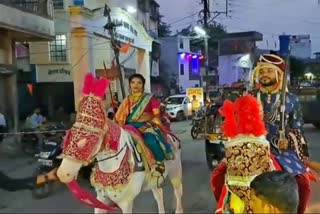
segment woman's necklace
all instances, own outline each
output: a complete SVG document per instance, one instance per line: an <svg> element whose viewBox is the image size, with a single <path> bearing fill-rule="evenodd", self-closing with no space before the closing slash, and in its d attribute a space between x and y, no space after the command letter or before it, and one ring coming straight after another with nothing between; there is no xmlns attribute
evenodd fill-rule
<svg viewBox="0 0 320 214"><path fill-rule="evenodd" d="M144 93L132 93L134 94L130 95L131 101L134 103L138 102L141 98L143 94Z"/></svg>

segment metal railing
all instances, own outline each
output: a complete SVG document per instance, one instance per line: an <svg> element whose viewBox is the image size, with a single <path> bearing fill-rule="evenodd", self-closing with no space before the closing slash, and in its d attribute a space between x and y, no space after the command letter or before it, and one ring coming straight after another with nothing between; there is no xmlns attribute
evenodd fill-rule
<svg viewBox="0 0 320 214"><path fill-rule="evenodd" d="M52 0L0 0L0 4L2 4L7 5L7 6L16 8L23 11L31 13L37 15L47 18L53 18L53 5Z"/></svg>

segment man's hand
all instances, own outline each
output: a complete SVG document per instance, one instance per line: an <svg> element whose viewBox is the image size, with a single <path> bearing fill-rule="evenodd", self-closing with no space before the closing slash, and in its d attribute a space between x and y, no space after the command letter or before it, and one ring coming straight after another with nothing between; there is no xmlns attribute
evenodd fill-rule
<svg viewBox="0 0 320 214"><path fill-rule="evenodd" d="M280 150L284 150L288 148L289 144L287 139L283 139L279 140L279 141L278 145Z"/></svg>

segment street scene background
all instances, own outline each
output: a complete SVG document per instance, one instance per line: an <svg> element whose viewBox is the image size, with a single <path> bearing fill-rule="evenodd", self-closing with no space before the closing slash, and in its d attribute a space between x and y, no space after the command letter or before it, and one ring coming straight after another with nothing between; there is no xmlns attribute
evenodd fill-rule
<svg viewBox="0 0 320 214"><path fill-rule="evenodd" d="M184 211L190 213L213 213L216 203L210 188L209 181L210 173L207 166L205 156L205 145L203 139L193 140L190 135L190 121L172 122L172 127L174 131L182 141L183 181L184 190L183 201ZM57 184L53 193L47 198L40 200L33 199L30 191L22 191L10 193L0 190L1 199L0 206L0 213L93 213L93 209L87 207L76 201L68 191L67 187L62 184ZM30 176L37 166L35 160L26 157L20 154L14 142L10 142L7 140L1 146L0 151L6 154L0 154L1 161L0 170L4 170L9 175L16 178ZM134 213L157 213L157 204L153 197L152 192L143 192L136 198L134 209ZM320 161L320 145L320 132L311 125L307 124L305 127L306 138L310 144L310 152L314 160ZM164 189L164 197L166 212L173 214L175 202L173 191L169 182L166 182ZM320 184L312 183L312 196L309 208L318 210L320 198ZM89 187L88 181L81 181L82 185Z"/></svg>

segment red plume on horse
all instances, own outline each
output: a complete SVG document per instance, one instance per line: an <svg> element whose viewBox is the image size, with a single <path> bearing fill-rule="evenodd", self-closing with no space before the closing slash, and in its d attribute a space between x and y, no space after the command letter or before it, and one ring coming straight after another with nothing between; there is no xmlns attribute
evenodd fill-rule
<svg viewBox="0 0 320 214"><path fill-rule="evenodd" d="M249 95L238 98L234 104L228 100L225 101L223 106L220 110L220 114L225 117L225 121L223 124L223 129L225 137L233 138L239 135L252 135L258 137L266 134L266 131L264 123L262 119L262 110L257 100L251 95Z"/></svg>
<svg viewBox="0 0 320 214"><path fill-rule="evenodd" d="M82 92L85 95L89 95L91 94L97 97L104 98L106 91L107 88L109 84L109 80L108 80L104 78L99 79L95 79L95 78L92 73L88 73L85 77L84 82L84 84Z"/></svg>

